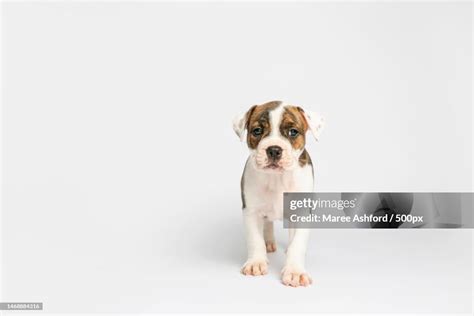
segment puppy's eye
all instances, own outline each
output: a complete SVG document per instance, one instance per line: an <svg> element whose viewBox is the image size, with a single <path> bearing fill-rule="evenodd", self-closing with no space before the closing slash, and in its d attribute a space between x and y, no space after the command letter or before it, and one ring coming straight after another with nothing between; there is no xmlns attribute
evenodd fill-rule
<svg viewBox="0 0 474 316"><path fill-rule="evenodd" d="M258 136L262 134L263 133L263 129L261 127L257 127L252 130L252 134L255 136Z"/></svg>
<svg viewBox="0 0 474 316"><path fill-rule="evenodd" d="M299 135L299 131L297 129L291 128L288 133L290 137L295 137Z"/></svg>

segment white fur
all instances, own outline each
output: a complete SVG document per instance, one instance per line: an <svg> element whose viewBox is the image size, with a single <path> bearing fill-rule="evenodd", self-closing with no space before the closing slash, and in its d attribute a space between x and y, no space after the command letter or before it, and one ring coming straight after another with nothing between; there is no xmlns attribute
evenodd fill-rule
<svg viewBox="0 0 474 316"><path fill-rule="evenodd" d="M261 275L266 273L268 264L267 251L269 243L274 243L273 234L273 226L268 223L283 218L283 192L312 192L314 187L312 165L299 166L298 159L303 150L294 150L289 140L281 135L279 129L285 105L281 105L269 113L272 130L268 136L261 140L255 150L251 150L249 159L244 170L244 183L243 187L246 207L243 211L248 253L248 258L243 267L243 274ZM282 271L282 280L284 284L293 286L308 285L311 277L305 272L304 262L309 233L308 229L289 229L289 245L287 249L287 257L285 265ZM272 170L264 169L268 161L266 154L266 147L278 145L283 149L281 161L279 162L280 170ZM310 114L305 117L314 135L318 135L322 126L322 121L310 121L318 117L314 114ZM246 118L245 114L234 120L234 129L241 139L245 128Z"/></svg>
<svg viewBox="0 0 474 316"><path fill-rule="evenodd" d="M233 123L233 127L234 131L240 139L242 141L244 140L245 134L245 125L247 117L247 112L242 112L234 118Z"/></svg>

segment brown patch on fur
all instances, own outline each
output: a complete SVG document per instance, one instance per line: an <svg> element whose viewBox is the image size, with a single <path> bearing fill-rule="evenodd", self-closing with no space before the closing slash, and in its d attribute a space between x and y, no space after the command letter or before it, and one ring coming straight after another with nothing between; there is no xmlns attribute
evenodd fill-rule
<svg viewBox="0 0 474 316"><path fill-rule="evenodd" d="M280 126L280 133L289 140L293 148L298 150L304 148L305 144L305 134L308 129L308 125L301 111L301 108L293 106L286 106L284 111L282 115L282 120ZM298 131L298 135L295 137L288 136L291 129L295 129Z"/></svg>
<svg viewBox="0 0 474 316"><path fill-rule="evenodd" d="M246 113L245 118L246 123L245 124L245 129L246 127L248 131L249 121L250 123L250 118L252 115L254 111L257 106L258 105L256 105L252 106Z"/></svg>
<svg viewBox="0 0 474 316"><path fill-rule="evenodd" d="M242 209L245 209L246 207L245 195L244 190L245 177L245 173L247 166L248 162L248 158L244 168L241 178L241 184L240 182L241 189L241 193Z"/></svg>
<svg viewBox="0 0 474 316"><path fill-rule="evenodd" d="M298 160L300 165L302 167L308 164L312 166L312 162L309 154L305 149L300 156Z"/></svg>
<svg viewBox="0 0 474 316"><path fill-rule="evenodd" d="M251 112L248 117L247 124L247 141L248 145L251 149L255 149L260 141L262 139L267 136L271 132L270 119L269 112L273 110L278 107L281 103L281 101L272 101L259 105L258 105L251 108ZM263 131L261 135L255 135L251 132L256 128L262 128Z"/></svg>

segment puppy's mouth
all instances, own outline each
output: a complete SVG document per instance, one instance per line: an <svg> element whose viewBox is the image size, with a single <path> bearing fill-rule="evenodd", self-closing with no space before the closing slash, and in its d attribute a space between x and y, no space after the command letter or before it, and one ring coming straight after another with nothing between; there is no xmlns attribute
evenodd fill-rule
<svg viewBox="0 0 474 316"><path fill-rule="evenodd" d="M275 162L272 162L270 163L263 168L269 170L282 171L283 169L283 168Z"/></svg>

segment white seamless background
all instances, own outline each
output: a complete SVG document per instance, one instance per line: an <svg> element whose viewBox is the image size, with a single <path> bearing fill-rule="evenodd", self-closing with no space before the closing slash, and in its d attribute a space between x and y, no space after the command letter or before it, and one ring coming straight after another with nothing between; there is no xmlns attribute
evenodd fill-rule
<svg viewBox="0 0 474 316"><path fill-rule="evenodd" d="M198 311L267 312L472 312L472 230L415 230L393 231L348 230L314 230L308 251L307 268L315 280L313 287L302 289L285 288L279 281L287 233L278 228L278 251L270 256L270 275L253 279L238 274L246 255L240 209L239 180L248 151L231 130L232 116L252 105L277 98L322 113L328 122L319 143L309 138L308 148L315 164L317 191L390 191L439 192L472 191L472 3L461 3L324 3L82 3L38 2L34 3L3 3L2 26L3 193L2 210L2 301L42 301L46 312L194 312Z"/></svg>

